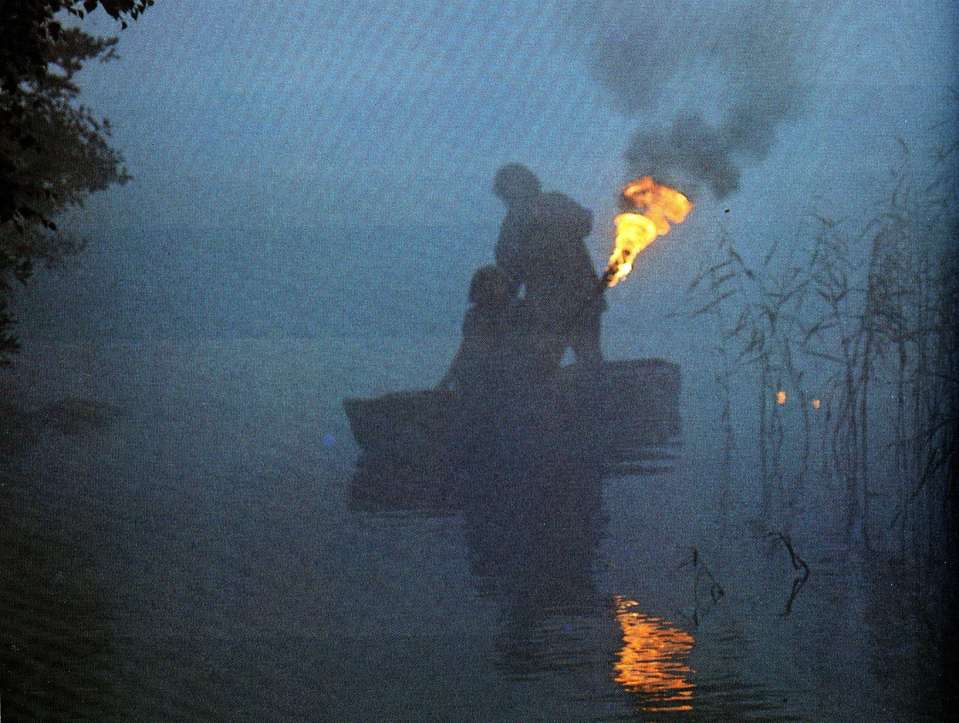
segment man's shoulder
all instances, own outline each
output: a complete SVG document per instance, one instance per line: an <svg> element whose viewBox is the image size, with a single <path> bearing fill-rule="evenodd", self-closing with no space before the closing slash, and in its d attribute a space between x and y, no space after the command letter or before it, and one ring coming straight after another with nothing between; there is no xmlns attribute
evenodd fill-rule
<svg viewBox="0 0 959 723"><path fill-rule="evenodd" d="M564 227L574 228L584 235L588 234L592 224L592 212L565 194L558 192L547 192L540 195L537 202L535 215L539 221L552 224L560 224Z"/></svg>
<svg viewBox="0 0 959 723"><path fill-rule="evenodd" d="M554 191L540 193L536 200L537 206L541 208L553 208L557 209L568 208L585 209L571 197L563 193Z"/></svg>

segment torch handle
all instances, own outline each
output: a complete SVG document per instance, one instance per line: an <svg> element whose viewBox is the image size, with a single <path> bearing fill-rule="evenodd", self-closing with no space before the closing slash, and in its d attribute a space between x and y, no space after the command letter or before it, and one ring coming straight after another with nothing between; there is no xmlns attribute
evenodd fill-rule
<svg viewBox="0 0 959 723"><path fill-rule="evenodd" d="M609 287L609 281L613 276L615 272L612 268L608 267L607 268L597 282L597 292L599 296L602 296Z"/></svg>

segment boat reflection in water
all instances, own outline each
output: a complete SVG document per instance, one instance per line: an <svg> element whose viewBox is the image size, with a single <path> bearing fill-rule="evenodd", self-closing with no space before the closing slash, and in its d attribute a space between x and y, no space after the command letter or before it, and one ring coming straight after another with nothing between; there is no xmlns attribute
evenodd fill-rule
<svg viewBox="0 0 959 723"><path fill-rule="evenodd" d="M635 601L619 596L614 596L615 615L622 632L623 644L614 666L615 679L624 689L645 699L641 709L648 712L691 711L695 685L691 681L692 671L686 661L695 641L691 634L670 624L667 620L646 615L640 611Z"/></svg>
<svg viewBox="0 0 959 723"><path fill-rule="evenodd" d="M602 491L607 468L597 459L567 459L546 465L494 459L446 477L429 480L405 478L395 470L362 466L352 481L351 498L354 510L384 510L457 515L463 519L470 569L479 595L497 602L500 621L492 636L496 667L508 680L529 681L554 673L582 676L589 669L593 693L604 698L616 697L616 687L630 695L630 706L646 712L687 711L692 707L694 687L686 660L694 637L664 620L642 614L633 600L596 590L597 552L607 524ZM652 455L647 474L661 474L670 455Z"/></svg>

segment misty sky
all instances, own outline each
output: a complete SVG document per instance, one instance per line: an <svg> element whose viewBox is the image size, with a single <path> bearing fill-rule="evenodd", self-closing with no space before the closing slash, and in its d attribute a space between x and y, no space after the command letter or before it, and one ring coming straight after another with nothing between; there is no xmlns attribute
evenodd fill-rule
<svg viewBox="0 0 959 723"><path fill-rule="evenodd" d="M758 229L758 236L785 232L796 215L815 209L840 216L867 210L897 161L897 135L919 146L930 141L929 127L956 110L945 102L949 86L956 87L956 4L945 0L811 3L705 2L568 3L490 2L483 0L334 3L306 0L276 5L248 0L212 4L201 0L162 0L120 36L120 61L88 67L81 76L85 102L114 123L114 145L124 153L135 182L102 194L90 203L83 224L91 227L165 224L264 226L345 223L432 225L497 223L503 211L489 189L497 165L515 159L538 171L546 187L567 192L596 211L596 230L590 243L597 260L605 256L616 191L628 172L623 155L635 131L662 133L681 114L695 114L720 128L731 129L734 113L753 110L770 118L760 153L741 152L741 188L717 203L703 182L689 185L698 207L686 236L705 239L720 224ZM111 33L115 25L100 11L84 22L90 31Z"/></svg>

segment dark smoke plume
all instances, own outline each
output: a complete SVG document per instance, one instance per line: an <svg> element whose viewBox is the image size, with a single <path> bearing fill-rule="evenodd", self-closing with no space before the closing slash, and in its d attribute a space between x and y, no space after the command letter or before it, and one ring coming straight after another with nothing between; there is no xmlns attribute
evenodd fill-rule
<svg viewBox="0 0 959 723"><path fill-rule="evenodd" d="M810 42L821 14L815 7L777 1L727 2L668 2L620 3L593 7L603 26L595 40L592 59L592 73L612 94L612 100L618 108L629 115L645 113L670 99L664 94L675 77L687 83L720 81L722 91L717 123L710 123L700 112L682 112L668 129L640 127L634 134L625 153L629 172L635 176L648 174L666 182L707 185L719 199L739 190L742 166L764 160L774 144L779 125L798 116L804 105L804 88L798 63L801 47Z"/></svg>

